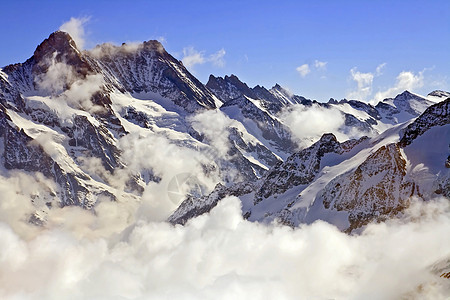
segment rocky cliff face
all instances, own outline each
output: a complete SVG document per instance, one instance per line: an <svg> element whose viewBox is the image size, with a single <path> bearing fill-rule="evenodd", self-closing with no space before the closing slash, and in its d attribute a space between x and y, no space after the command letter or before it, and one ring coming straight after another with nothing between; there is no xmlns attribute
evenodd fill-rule
<svg viewBox="0 0 450 300"><path fill-rule="evenodd" d="M131 93L142 94L149 93L170 99L177 105L183 108L188 112L193 112L203 108L210 109L215 108L217 100L215 96L202 84L193 76L187 70L182 63L167 53L160 42L152 40L139 45L131 46L124 44L119 47L108 44L101 45L89 52L89 56L95 58L103 70L107 70L112 81L125 90Z"/></svg>
<svg viewBox="0 0 450 300"><path fill-rule="evenodd" d="M376 152L372 154L361 164L356 169L335 178L329 183L325 187L322 192L318 195L318 200L323 202L325 209L334 209L338 211L345 211L349 213L348 219L350 224L348 231L358 228L377 218L387 218L398 213L406 207L408 198L419 193L414 183L405 179L406 171L406 161L401 154L398 144L389 144L379 148Z"/></svg>

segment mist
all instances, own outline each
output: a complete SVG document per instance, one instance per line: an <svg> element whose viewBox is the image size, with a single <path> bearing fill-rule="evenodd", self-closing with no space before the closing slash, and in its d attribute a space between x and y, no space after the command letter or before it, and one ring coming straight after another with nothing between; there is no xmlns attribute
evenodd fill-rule
<svg viewBox="0 0 450 300"><path fill-rule="evenodd" d="M309 107L302 105L294 105L282 111L279 117L290 129L293 135L293 139L298 143L301 148L308 147L318 140L325 133L332 133L336 135L337 139L341 142L353 138L358 138L366 134L363 133L354 128L350 130L345 126L345 116L337 109L332 107L330 108L325 108L315 104Z"/></svg>

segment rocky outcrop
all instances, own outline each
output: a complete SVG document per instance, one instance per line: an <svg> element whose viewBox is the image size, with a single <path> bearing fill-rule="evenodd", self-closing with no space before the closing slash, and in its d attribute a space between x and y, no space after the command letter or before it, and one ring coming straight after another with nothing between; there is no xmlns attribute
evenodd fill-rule
<svg viewBox="0 0 450 300"><path fill-rule="evenodd" d="M341 154L344 150L333 134L324 134L318 142L307 148L290 156L286 161L277 165L268 172L262 180L261 186L255 195L254 203L256 204L264 199L273 195L282 194L292 187L311 183L320 169L321 158L327 153L334 153Z"/></svg>
<svg viewBox="0 0 450 300"><path fill-rule="evenodd" d="M425 132L432 127L437 126L442 126L450 123L450 98L443 101L433 105L426 109L424 113L417 118L414 122L407 126L399 143L401 147L405 147L410 144L416 138L421 135Z"/></svg>
<svg viewBox="0 0 450 300"><path fill-rule="evenodd" d="M202 84L184 67L182 63L167 53L161 43L155 40L151 40L136 46L131 46L124 44L119 47L108 44L103 44L98 46L88 54L97 61L101 67L109 73L110 81L122 89L132 93L148 93L170 99L177 105L189 112L193 112L202 109L211 109L216 107L215 96Z"/></svg>
<svg viewBox="0 0 450 300"><path fill-rule="evenodd" d="M414 183L405 179L406 171L406 162L401 153L397 144L393 143L382 147L372 154L361 164L356 169L338 176L329 183L317 197L323 201L324 208L328 209L348 212L350 227L346 230L350 231L361 226L366 224L375 219L385 218L394 215L404 209L407 205L409 198L410 197L419 193Z"/></svg>

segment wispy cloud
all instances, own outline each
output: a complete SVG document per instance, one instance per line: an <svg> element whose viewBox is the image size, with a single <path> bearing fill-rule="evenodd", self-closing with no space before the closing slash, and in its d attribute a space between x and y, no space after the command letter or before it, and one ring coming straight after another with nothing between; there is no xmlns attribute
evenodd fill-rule
<svg viewBox="0 0 450 300"><path fill-rule="evenodd" d="M349 92L346 97L350 99L354 99L366 101L372 94L373 81L375 77L382 75L382 71L386 64L387 63L382 63L376 67L375 72L369 72L365 73L358 71L356 67L350 69L351 79L357 83L357 89Z"/></svg>
<svg viewBox="0 0 450 300"><path fill-rule="evenodd" d="M296 70L300 75L301 77L305 77L310 73L312 72L312 68L314 68L316 70L325 70L328 62L321 61L317 60L315 60L314 63L309 64L307 63L297 67Z"/></svg>
<svg viewBox="0 0 450 300"><path fill-rule="evenodd" d="M396 82L394 86L384 91L376 92L374 99L376 101L380 101L384 99L389 97L393 97L399 93L403 92L405 90L413 90L422 87L424 84L424 77L423 75L424 71L419 72L415 74L409 71L403 71L396 77Z"/></svg>
<svg viewBox="0 0 450 300"><path fill-rule="evenodd" d="M209 57L208 61L209 61L215 66L220 67L224 67L225 63L224 57L226 53L225 49L222 48L222 49L211 55Z"/></svg>
<svg viewBox="0 0 450 300"><path fill-rule="evenodd" d="M318 61L320 60L315 60L314 65L316 69L325 69L328 62Z"/></svg>
<svg viewBox="0 0 450 300"><path fill-rule="evenodd" d="M378 65L375 71L375 76L379 76L382 75L382 71L387 64L388 63L383 63L379 65Z"/></svg>
<svg viewBox="0 0 450 300"><path fill-rule="evenodd" d="M74 18L73 16L71 19L60 26L59 30L69 33L69 34L75 42L78 48L80 49L84 49L85 41L85 35L84 26L90 19L90 17Z"/></svg>
<svg viewBox="0 0 450 300"><path fill-rule="evenodd" d="M355 67L350 70L350 71L353 82L354 80L357 84L357 89L347 94L347 97L351 99L365 100L371 95L372 91L372 86L373 82L374 74L370 72L366 73L359 72L356 67Z"/></svg>
<svg viewBox="0 0 450 300"><path fill-rule="evenodd" d="M299 76L304 77L311 72L310 68L308 64L304 64L296 68L296 71L301 75Z"/></svg>
<svg viewBox="0 0 450 300"><path fill-rule="evenodd" d="M198 51L193 47L187 47L183 49L183 56L182 61L184 65L188 68L192 69L196 65L207 63L211 63L213 66L220 67L225 67L225 61L224 57L226 53L225 49L221 49L214 53L208 56L205 55L205 51Z"/></svg>

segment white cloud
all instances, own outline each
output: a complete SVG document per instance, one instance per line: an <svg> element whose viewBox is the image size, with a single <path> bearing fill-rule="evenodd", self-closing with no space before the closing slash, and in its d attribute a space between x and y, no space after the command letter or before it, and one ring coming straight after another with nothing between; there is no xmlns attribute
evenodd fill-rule
<svg viewBox="0 0 450 300"><path fill-rule="evenodd" d="M47 72L38 75L35 79L36 84L41 91L48 93L52 95L56 95L62 93L66 88L72 84L75 79L75 75L72 67L63 62L57 62L55 58L58 52L54 52L52 58L48 62L48 67Z"/></svg>
<svg viewBox="0 0 450 300"><path fill-rule="evenodd" d="M183 49L183 56L182 61L184 65L188 68L192 69L196 65L200 64L209 63L217 67L224 67L225 63L224 57L227 52L223 48L212 54L207 57L205 55L205 51L198 51L193 47L187 47Z"/></svg>
<svg viewBox="0 0 450 300"><path fill-rule="evenodd" d="M345 140L349 138L338 130L346 123L344 117L340 111L334 108L327 109L317 105L312 105L310 108L302 105L295 105L283 111L279 117L291 130L293 135L301 147L305 147L309 146L320 138L323 134L332 132L335 133L339 140Z"/></svg>
<svg viewBox="0 0 450 300"><path fill-rule="evenodd" d="M308 64L304 64L296 68L296 71L301 75L299 76L304 77L311 72L310 68Z"/></svg>
<svg viewBox="0 0 450 300"><path fill-rule="evenodd" d="M225 157L230 147L228 139L229 133L229 128L233 125L234 121L227 116L220 110L208 110L196 114L190 119L192 126L196 131L205 136L209 140L208 144L212 145L217 151L220 156Z"/></svg>
<svg viewBox="0 0 450 300"><path fill-rule="evenodd" d="M92 95L101 90L102 85L104 84L102 74L90 74L83 78L77 77L72 67L64 62L56 62L56 51L48 63L49 66L46 72L38 75L35 79L36 84L40 92L44 95L50 95L55 102L64 102L73 108L77 109L82 108L88 111L93 112L100 110L102 108L93 104L91 100ZM71 113L66 111L67 113L60 111L62 113L61 117ZM63 108L60 104L58 107Z"/></svg>
<svg viewBox="0 0 450 300"><path fill-rule="evenodd" d="M379 76L382 75L382 71L387 64L388 63L383 63L381 64L376 67L375 76Z"/></svg>
<svg viewBox="0 0 450 300"><path fill-rule="evenodd" d="M84 49L85 41L85 34L84 27L85 23L89 21L90 17L74 18L73 16L70 20L60 26L59 30L69 33L69 34L75 42L76 44L79 49Z"/></svg>
<svg viewBox="0 0 450 300"><path fill-rule="evenodd" d="M215 66L219 67L223 67L225 66L225 62L224 57L226 53L226 52L222 47L222 49L211 55L210 55L208 60Z"/></svg>
<svg viewBox="0 0 450 300"><path fill-rule="evenodd" d="M350 69L351 76L353 81L354 80L357 84L357 89L347 94L347 98L352 99L363 100L367 100L367 96L368 97L371 95L372 91L372 86L373 82L374 74L369 72L368 73L364 73L357 71L355 66L355 68Z"/></svg>
<svg viewBox="0 0 450 300"><path fill-rule="evenodd" d="M350 99L362 100L363 101L367 100L372 94L373 81L375 77L382 75L382 71L386 65L386 63L383 63L377 66L374 73L370 72L364 73L357 71L357 68L355 67L350 70L352 80L357 83L357 89L348 93L347 93L346 97Z"/></svg>
<svg viewBox="0 0 450 300"><path fill-rule="evenodd" d="M204 52L200 52L196 50L192 47L187 47L183 49L183 56L182 61L184 65L188 68L190 68L196 65L197 64L203 64L205 61Z"/></svg>
<svg viewBox="0 0 450 300"><path fill-rule="evenodd" d="M61 222L42 229L24 224L30 232L26 239L2 219L0 223L0 296L4 299L223 299L364 299L368 297L376 299L448 299L449 287L448 279L440 278L439 267L434 263L448 259L450 239L441 238L450 235L450 222L449 205L447 200L413 206L407 213L410 217L405 221L389 221L385 223L369 225L361 235L350 236L338 231L336 227L320 221L294 229L284 226L253 223L242 219L240 203L236 197L230 197L220 202L211 212L192 220L185 226L172 226L163 222L138 221L131 224L119 222L123 227L94 238L93 234L101 228L117 225L118 221L114 216L120 215L122 211L113 209L118 203L109 203L95 216L81 209L70 208L58 217L69 222L71 218L77 217L70 227ZM61 212L67 209L54 209Z"/></svg>
<svg viewBox="0 0 450 300"><path fill-rule="evenodd" d="M167 41L166 37L162 36L160 36L155 39L158 40L160 43L165 45L166 43L167 45Z"/></svg>
<svg viewBox="0 0 450 300"><path fill-rule="evenodd" d="M324 62L317 60L315 60L314 64L315 68L320 69L325 69L328 62Z"/></svg>
<svg viewBox="0 0 450 300"><path fill-rule="evenodd" d="M396 84L392 87L384 91L376 92L374 99L376 101L380 101L386 98L393 97L402 92L406 90L412 91L423 86L424 80L423 71L419 72L416 75L412 72L407 71L403 71L396 77Z"/></svg>

